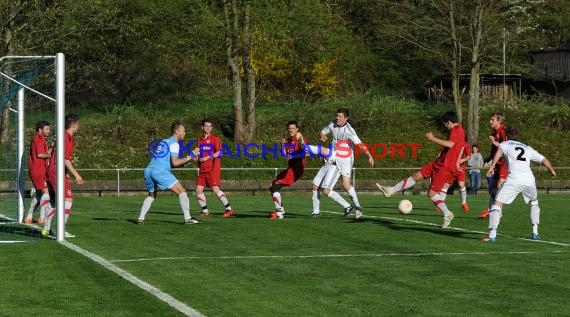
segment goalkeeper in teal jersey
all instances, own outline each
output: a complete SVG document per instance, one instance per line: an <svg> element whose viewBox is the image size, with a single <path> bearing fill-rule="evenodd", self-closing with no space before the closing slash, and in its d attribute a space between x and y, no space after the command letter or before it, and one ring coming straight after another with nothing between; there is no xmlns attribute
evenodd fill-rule
<svg viewBox="0 0 570 317"><path fill-rule="evenodd" d="M183 186L171 172L172 167L178 167L183 166L192 160L191 156L179 157L180 147L179 141L184 139L185 133L185 128L180 122L176 122L171 125L171 137L163 140L155 140L149 144L148 150L152 158L144 172L144 178L148 195L144 200L138 220L138 224L143 224L147 213L157 195L157 189L162 190L169 189L178 195L179 200L184 216L184 224L195 224L200 222L190 216L190 210L189 201L186 190Z"/></svg>

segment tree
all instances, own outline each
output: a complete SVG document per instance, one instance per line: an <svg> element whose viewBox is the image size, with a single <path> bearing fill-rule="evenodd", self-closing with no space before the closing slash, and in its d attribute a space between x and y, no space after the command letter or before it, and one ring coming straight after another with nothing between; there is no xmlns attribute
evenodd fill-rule
<svg viewBox="0 0 570 317"><path fill-rule="evenodd" d="M476 143L478 139L479 125L480 85L480 74L482 62L492 62L493 58L493 53L497 52L498 43L501 43L503 37L506 29L517 26L510 23L513 13L520 4L521 0L512 0L508 1L502 0L474 0L469 3L464 10L468 34L465 36L468 40L464 41L466 51L470 53L469 65L470 75L469 93L467 123L467 134L469 143Z"/></svg>
<svg viewBox="0 0 570 317"><path fill-rule="evenodd" d="M462 116L461 93L459 78L462 61L462 33L464 28L463 21L463 1L455 0L425 0L421 1L407 0L384 0L378 2L381 9L390 11L387 15L391 18L386 19L386 14L384 14L382 26L394 37L407 42L433 55L446 65L451 76L452 82L452 91L454 108L460 120Z"/></svg>
<svg viewBox="0 0 570 317"><path fill-rule="evenodd" d="M251 62L252 45L250 32L251 4L250 0L223 0L225 36L225 43L227 62L231 72L232 87L233 93L232 105L234 113L234 139L236 143L250 143L253 139L255 128L255 104L256 100L255 91L256 86L255 81L256 77ZM245 91L247 95L246 103L248 107L244 110L242 96L242 73L245 75L246 81Z"/></svg>
<svg viewBox="0 0 570 317"><path fill-rule="evenodd" d="M13 1L3 2L0 6L2 20L3 22L1 26L2 28L0 35L1 39L0 45L0 57L8 55L16 55L17 49L17 37L22 35L22 30L27 26L26 12L34 10L28 1L15 0ZM9 105L2 108L2 112L0 122L0 143L3 144L11 140L8 140L9 124Z"/></svg>

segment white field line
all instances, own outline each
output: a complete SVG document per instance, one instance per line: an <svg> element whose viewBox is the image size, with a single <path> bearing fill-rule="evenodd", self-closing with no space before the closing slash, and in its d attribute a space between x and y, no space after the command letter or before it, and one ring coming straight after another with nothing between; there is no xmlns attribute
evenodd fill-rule
<svg viewBox="0 0 570 317"><path fill-rule="evenodd" d="M366 218L381 219L398 221L414 223L424 225L430 226L441 227L441 225L433 223L420 221L411 219L406 219L393 217L379 216L371 216L365 215L364 217ZM570 246L570 244L558 242L542 240L537 240L537 241L525 238L515 237L508 235L502 234L498 234L498 236L513 239L525 241L530 241L534 243L542 243L555 245L562 246ZM478 231L449 226L445 229L441 229L444 230L452 229L454 230L464 232L481 234L485 235L489 232ZM344 214L339 212L325 211L320 211L322 212L334 214Z"/></svg>
<svg viewBox="0 0 570 317"><path fill-rule="evenodd" d="M218 260L223 259L228 259L232 260L237 259L285 259L292 258L296 259L309 258L332 258L365 257L412 257L435 256L454 256L477 255L507 255L530 254L557 254L570 253L567 251L506 251L502 252L438 252L416 253L374 253L352 254L339 254L287 255L263 255L241 256L198 256L176 257L138 258L140 259L124 259L110 260L109 262L117 263L128 262L160 261L177 260L203 260L214 259Z"/></svg>
<svg viewBox="0 0 570 317"><path fill-rule="evenodd" d="M18 223L16 220L3 214L0 214L0 218L2 218L10 220L12 222L0 223L1 224L17 224L24 225L39 231L41 232L42 231L44 227L41 227L35 224ZM48 235L44 237L50 239L55 240L56 238L56 236L54 235ZM65 234L70 234L69 232L65 231Z"/></svg>
<svg viewBox="0 0 570 317"><path fill-rule="evenodd" d="M28 242L26 241L20 241L15 240L11 241L0 241L0 244L6 244L19 243Z"/></svg>
<svg viewBox="0 0 570 317"><path fill-rule="evenodd" d="M133 284L156 297L185 315L185 316L200 317L204 315L168 294L155 287L148 283L143 281L126 271L120 268L109 261L98 255L90 252L78 246L63 240L61 244L80 254L101 265L108 270L112 271Z"/></svg>

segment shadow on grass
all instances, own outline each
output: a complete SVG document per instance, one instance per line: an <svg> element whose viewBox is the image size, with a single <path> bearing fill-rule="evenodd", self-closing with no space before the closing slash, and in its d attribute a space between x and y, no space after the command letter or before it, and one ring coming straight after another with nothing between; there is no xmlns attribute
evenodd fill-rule
<svg viewBox="0 0 570 317"><path fill-rule="evenodd" d="M376 224L381 226L386 227L392 230L405 232L406 231L423 232L445 236L458 237L466 239L479 239L475 237L468 237L465 235L472 235L473 233L462 231L452 229L454 228L444 229L431 225L425 224L425 225L414 223L410 223L404 224L384 219L372 218L365 218L357 219L352 218L347 222L354 223L369 223Z"/></svg>

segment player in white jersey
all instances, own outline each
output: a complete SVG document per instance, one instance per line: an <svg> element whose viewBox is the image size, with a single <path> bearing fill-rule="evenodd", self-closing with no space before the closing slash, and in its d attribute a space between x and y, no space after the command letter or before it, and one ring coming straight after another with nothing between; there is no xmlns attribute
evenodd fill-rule
<svg viewBox="0 0 570 317"><path fill-rule="evenodd" d="M313 216L318 216L320 212L320 204L319 187L323 189L323 193L344 207L344 215L347 216L354 210L356 210L356 218L362 217L362 210L356 192L350 181L354 159L354 150L355 146L359 146L362 152L367 155L370 166L374 166L374 160L367 147L364 146L355 131L347 121L349 117L349 110L346 108L339 108L336 114L336 118L323 128L320 134L320 138L322 142L328 141L327 134L331 133L333 150L336 154L333 159L328 161L319 171L313 180ZM343 189L347 192L353 201L353 205L349 204L345 199L333 190L336 183L341 176Z"/></svg>
<svg viewBox="0 0 570 317"><path fill-rule="evenodd" d="M531 147L518 141L518 130L514 128L510 128L508 133L510 140L500 143L497 151L493 159L489 170L487 176L493 176L495 166L500 158L504 157L508 170L508 175L503 185L498 191L494 202L491 208L489 216L489 235L481 240L485 242L495 242L498 228L502 214L502 208L503 204L511 204L518 195L522 194L525 202L531 206L530 215L532 226L531 240L539 240L538 229L540 215L535 178L530 167L530 162L533 161L542 164L547 167L553 176L556 177L556 173L550 161Z"/></svg>

